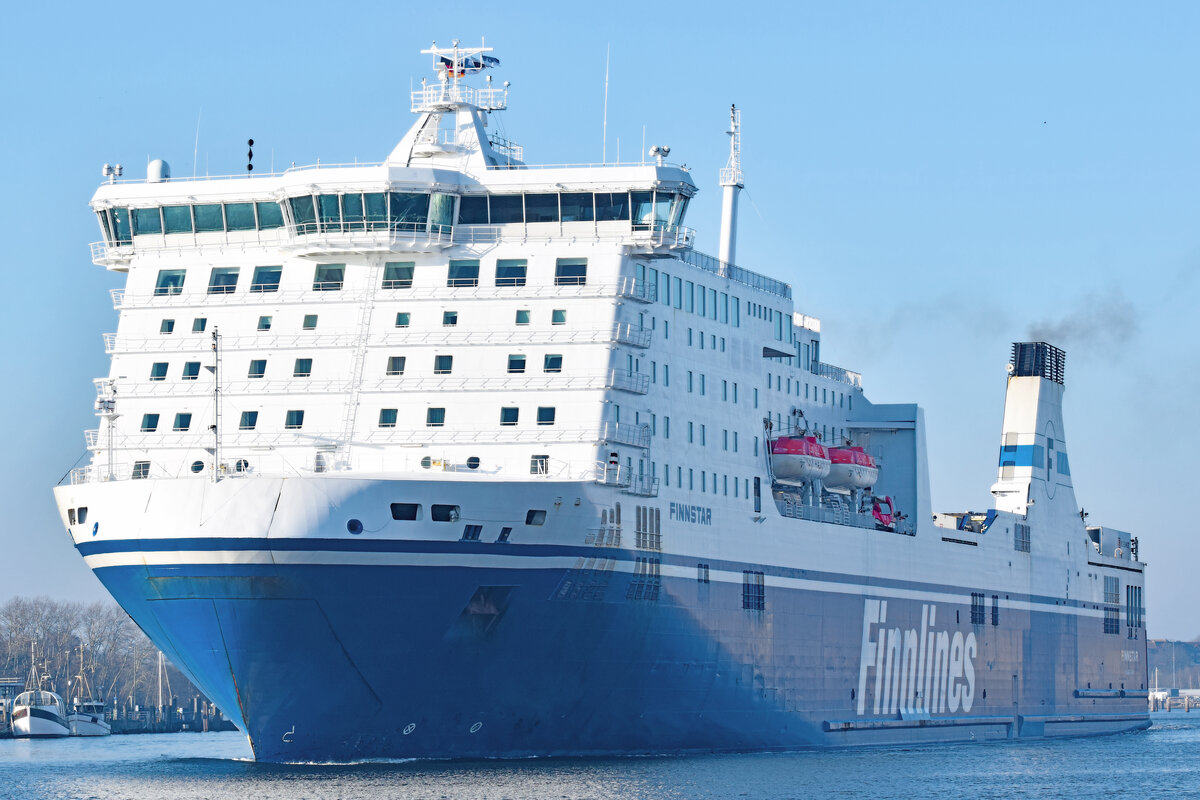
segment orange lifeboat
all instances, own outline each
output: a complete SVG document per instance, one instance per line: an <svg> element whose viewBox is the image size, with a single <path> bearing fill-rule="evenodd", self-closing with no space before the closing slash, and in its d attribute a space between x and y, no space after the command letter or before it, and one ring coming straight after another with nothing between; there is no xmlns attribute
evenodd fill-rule
<svg viewBox="0 0 1200 800"><path fill-rule="evenodd" d="M874 457L866 453L862 447L850 446L829 448L828 453L831 464L828 476L825 479L825 487L832 489L863 489L873 486L877 480L879 471Z"/></svg>
<svg viewBox="0 0 1200 800"><path fill-rule="evenodd" d="M805 483L824 478L829 474L831 464L827 449L817 441L815 437L792 437L783 436L769 442L772 469L776 478L785 483Z"/></svg>

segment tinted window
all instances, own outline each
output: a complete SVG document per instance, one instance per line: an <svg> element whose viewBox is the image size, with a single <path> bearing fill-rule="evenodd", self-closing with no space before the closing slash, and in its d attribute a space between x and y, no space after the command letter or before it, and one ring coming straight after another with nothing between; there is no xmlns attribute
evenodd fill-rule
<svg viewBox="0 0 1200 800"><path fill-rule="evenodd" d="M490 199L490 215L492 224L519 223L524 221L522 195L492 195Z"/></svg>
<svg viewBox="0 0 1200 800"><path fill-rule="evenodd" d="M159 208L144 208L132 209L133 221L133 232L136 234L156 234L162 232L162 228Z"/></svg>
<svg viewBox="0 0 1200 800"><path fill-rule="evenodd" d="M630 220L628 193L609 194L598 192L595 196L595 216L598 221Z"/></svg>
<svg viewBox="0 0 1200 800"><path fill-rule="evenodd" d="M192 227L191 206L167 206L162 209L165 233L171 234L178 233L192 233Z"/></svg>
<svg viewBox="0 0 1200 800"><path fill-rule="evenodd" d="M241 203L239 204L225 204L225 211L226 226L229 231L246 231L255 229L254 205L250 203Z"/></svg>
<svg viewBox="0 0 1200 800"><path fill-rule="evenodd" d="M561 211L562 222L581 221L594 221L593 195L589 193L571 193L560 195Z"/></svg>
<svg viewBox="0 0 1200 800"><path fill-rule="evenodd" d="M260 230L273 229L283 227L284 221L281 207L278 203L272 202L261 202L256 204L258 219L258 226Z"/></svg>
<svg viewBox="0 0 1200 800"><path fill-rule="evenodd" d="M527 222L555 222L559 220L558 199L558 194L530 194L525 196L525 218Z"/></svg>
<svg viewBox="0 0 1200 800"><path fill-rule="evenodd" d="M458 520L460 516L460 507L457 505L441 504L433 504L431 507L431 518L433 521L446 522L452 522Z"/></svg>
<svg viewBox="0 0 1200 800"><path fill-rule="evenodd" d="M482 196L461 196L459 207L459 224L488 224L488 216L487 195Z"/></svg>
<svg viewBox="0 0 1200 800"><path fill-rule="evenodd" d="M414 521L419 519L421 504L409 503L391 503L390 507L393 520L408 521Z"/></svg>
<svg viewBox="0 0 1200 800"><path fill-rule="evenodd" d="M217 232L225 230L221 204L194 205L193 210L197 232Z"/></svg>

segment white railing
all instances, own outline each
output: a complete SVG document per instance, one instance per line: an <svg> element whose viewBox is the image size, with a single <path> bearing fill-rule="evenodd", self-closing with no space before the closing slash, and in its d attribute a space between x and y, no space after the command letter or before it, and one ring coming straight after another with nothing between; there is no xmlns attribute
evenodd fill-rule
<svg viewBox="0 0 1200 800"><path fill-rule="evenodd" d="M649 385L649 376L636 373L630 373L624 370L610 370L605 387L637 394L647 394Z"/></svg>
<svg viewBox="0 0 1200 800"><path fill-rule="evenodd" d="M506 109L507 90L502 88L478 88L454 82L438 83L423 87L411 93L411 110L415 113L450 109L458 105L470 105L487 110L502 110Z"/></svg>
<svg viewBox="0 0 1200 800"><path fill-rule="evenodd" d="M844 383L848 384L856 388L861 388L861 374L846 369L822 362L812 362L811 371L814 374Z"/></svg>

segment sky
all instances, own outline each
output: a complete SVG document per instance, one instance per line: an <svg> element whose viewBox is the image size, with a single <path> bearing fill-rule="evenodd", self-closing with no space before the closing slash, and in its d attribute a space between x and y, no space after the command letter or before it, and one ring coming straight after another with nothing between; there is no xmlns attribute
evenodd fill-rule
<svg viewBox="0 0 1200 800"><path fill-rule="evenodd" d="M383 159L411 124L407 92L429 70L424 46L485 38L503 63L495 78L513 82L503 128L533 163L598 162L602 156L606 52L609 59L607 156L633 160L646 143L671 146L671 160L688 163L701 190L687 216L700 250L715 254L729 103L742 107L746 192L741 205L737 261L792 283L797 310L823 319L822 359L863 373L867 396L875 402L919 402L926 410L934 508L945 512L987 508L994 477L1010 342L1045 338L1067 350L1065 425L1077 498L1095 523L1138 535L1147 569L1147 627L1152 637L1193 638L1200 634L1200 583L1194 576L1200 545L1190 521L1198 434L1188 426L1200 387L1199 322L1193 308L1200 254L1200 105L1195 101L1200 5L1192 3L1024 2L801 2L745 8L726 3L342 3L335 6L299 1L286 4L21 3L6 11L0 46L9 73L0 83L1 231L8 253L0 302L0 416L10 428L0 465L1 596L42 594L87 602L107 596L72 548L55 511L50 488L85 454L82 431L96 426L92 378L108 374L100 333L117 329L108 291L124 278L90 263L88 244L100 235L88 204L105 162L125 164L127 177L142 177L148 158L166 158L176 175L240 173L248 138L256 139L255 167Z"/></svg>

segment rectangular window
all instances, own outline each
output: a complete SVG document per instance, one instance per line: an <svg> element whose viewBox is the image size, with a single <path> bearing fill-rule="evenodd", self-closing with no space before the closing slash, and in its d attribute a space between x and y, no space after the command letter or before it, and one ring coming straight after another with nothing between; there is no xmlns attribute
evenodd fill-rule
<svg viewBox="0 0 1200 800"><path fill-rule="evenodd" d="M392 518L399 521L417 521L420 517L420 504L412 503L391 503L390 507Z"/></svg>
<svg viewBox="0 0 1200 800"><path fill-rule="evenodd" d="M318 318L318 314L307 314L303 316L302 329L305 330L314 330L317 328Z"/></svg>
<svg viewBox="0 0 1200 800"><path fill-rule="evenodd" d="M700 442L701 446L706 446L706 424L702 423L700 427Z"/></svg>
<svg viewBox="0 0 1200 800"><path fill-rule="evenodd" d="M192 417L192 413L180 412L175 415L173 427L173 431L180 432L184 432L189 430Z"/></svg>
<svg viewBox="0 0 1200 800"><path fill-rule="evenodd" d="M451 374L453 362L453 355L435 355L434 374L439 375Z"/></svg>
<svg viewBox="0 0 1200 800"><path fill-rule="evenodd" d="M526 325L530 324L530 310L517 310L515 316L515 325Z"/></svg>
<svg viewBox="0 0 1200 800"><path fill-rule="evenodd" d="M519 195L493 195L489 196L490 216L490 224L522 223L524 220L523 197Z"/></svg>
<svg viewBox="0 0 1200 800"><path fill-rule="evenodd" d="M410 326L411 316L411 312L398 312L396 315L395 327L400 328L406 328Z"/></svg>
<svg viewBox="0 0 1200 800"><path fill-rule="evenodd" d="M258 321L257 328L258 331L270 331L272 324L272 316L260 316Z"/></svg>
<svg viewBox="0 0 1200 800"><path fill-rule="evenodd" d="M345 264L319 264L315 267L313 286L313 291L338 291L342 289L344 281Z"/></svg>
<svg viewBox="0 0 1200 800"><path fill-rule="evenodd" d="M587 265L587 258L558 258L556 262L555 285L586 285Z"/></svg>
<svg viewBox="0 0 1200 800"><path fill-rule="evenodd" d="M383 428L395 428L397 423L398 409L385 409L380 410L378 427Z"/></svg>
<svg viewBox="0 0 1200 800"><path fill-rule="evenodd" d="M195 220L196 232L224 232L224 221L221 204L206 204L193 206L193 212Z"/></svg>
<svg viewBox="0 0 1200 800"><path fill-rule="evenodd" d="M743 610L765 611L765 577L762 571L743 571Z"/></svg>
<svg viewBox="0 0 1200 800"><path fill-rule="evenodd" d="M1120 603L1120 593L1119 578L1112 576L1104 576L1104 603L1115 604Z"/></svg>
<svg viewBox="0 0 1200 800"><path fill-rule="evenodd" d="M593 197L592 193L564 193L560 195L561 216L562 222L589 221L594 221Z"/></svg>
<svg viewBox="0 0 1200 800"><path fill-rule="evenodd" d="M166 206L162 208L164 227L164 232L168 234L193 233L191 210L190 205L181 205L179 206Z"/></svg>
<svg viewBox="0 0 1200 800"><path fill-rule="evenodd" d="M294 365L293 377L311 377L313 358L296 358Z"/></svg>
<svg viewBox="0 0 1200 800"><path fill-rule="evenodd" d="M156 431L158 424L160 415L156 413L147 413L143 415L141 423L141 432L152 432Z"/></svg>
<svg viewBox="0 0 1200 800"><path fill-rule="evenodd" d="M224 212L227 230L232 232L241 231L250 231L255 229L255 222L254 207L252 203L238 203L236 204L225 204Z"/></svg>
<svg viewBox="0 0 1200 800"><path fill-rule="evenodd" d="M566 324L566 319L567 317L565 309L554 309L552 312L552 325L562 325Z"/></svg>
<svg viewBox="0 0 1200 800"><path fill-rule="evenodd" d="M537 425L553 425L555 422L556 411L555 407L538 407L537 412Z"/></svg>
<svg viewBox="0 0 1200 800"><path fill-rule="evenodd" d="M1103 630L1105 634L1119 634L1120 630L1120 611L1116 608L1106 608L1104 611Z"/></svg>
<svg viewBox="0 0 1200 800"><path fill-rule="evenodd" d="M697 580L699 583L708 584L710 581L710 569L708 564L700 563L697 566Z"/></svg>
<svg viewBox="0 0 1200 800"><path fill-rule="evenodd" d="M478 287L479 267L479 261L475 259L463 259L459 260L450 260L447 283L447 287Z"/></svg>
<svg viewBox="0 0 1200 800"><path fill-rule="evenodd" d="M500 410L500 425L505 426L512 426L518 424L519 410L517 407L502 407Z"/></svg>
<svg viewBox="0 0 1200 800"><path fill-rule="evenodd" d="M524 196L525 218L526 223L547 222L559 222L558 194L527 194Z"/></svg>
<svg viewBox="0 0 1200 800"><path fill-rule="evenodd" d="M200 317L193 320L192 332L203 332L206 330L207 318Z"/></svg>
<svg viewBox="0 0 1200 800"><path fill-rule="evenodd" d="M687 371L687 376L686 389L688 393L693 392L694 376L693 371Z"/></svg>
<svg viewBox="0 0 1200 800"><path fill-rule="evenodd" d="M563 358L561 354L546 354L544 357L544 364L543 371L546 373L561 373Z"/></svg>
<svg viewBox="0 0 1200 800"><path fill-rule="evenodd" d="M464 196L460 197L459 208L459 224L488 224L488 199L486 195Z"/></svg>
<svg viewBox="0 0 1200 800"><path fill-rule="evenodd" d="M971 624L976 625L981 625L985 623L984 597L984 593L971 592Z"/></svg>
<svg viewBox="0 0 1200 800"><path fill-rule="evenodd" d="M211 295L216 294L226 294L233 293L236 289L240 267L216 267L211 270L207 293Z"/></svg>
<svg viewBox="0 0 1200 800"><path fill-rule="evenodd" d="M177 295L181 293L185 282L186 270L182 269L159 270L154 295L157 296L164 296Z"/></svg>
<svg viewBox="0 0 1200 800"><path fill-rule="evenodd" d="M256 207L259 230L265 230L282 228L284 224L281 204L274 202L257 202Z"/></svg>
<svg viewBox="0 0 1200 800"><path fill-rule="evenodd" d="M426 427L439 427L444 426L445 416L445 408L427 408L426 423Z"/></svg>
<svg viewBox="0 0 1200 800"><path fill-rule="evenodd" d="M275 292L279 289L281 274L281 266L260 266L255 268L252 278L252 282L250 288L250 293L260 293Z"/></svg>
<svg viewBox="0 0 1200 800"><path fill-rule="evenodd" d="M133 466L132 475L132 479L145 479L149 477L149 473L150 461L136 461Z"/></svg>
<svg viewBox="0 0 1200 800"><path fill-rule="evenodd" d="M594 193L596 221L630 221L630 213L629 196L627 192L619 193Z"/></svg>
<svg viewBox="0 0 1200 800"><path fill-rule="evenodd" d="M499 259L496 266L495 281L495 286L525 286L527 273L527 259Z"/></svg>
<svg viewBox="0 0 1200 800"><path fill-rule="evenodd" d="M162 233L162 222L159 207L151 208L136 208L131 210L134 235L157 234Z"/></svg>
<svg viewBox="0 0 1200 800"><path fill-rule="evenodd" d="M304 410L287 410L285 418L285 429L294 430L302 428L305 414Z"/></svg>
<svg viewBox="0 0 1200 800"><path fill-rule="evenodd" d="M160 334L172 334L174 327L174 319L163 319L160 324Z"/></svg>
<svg viewBox="0 0 1200 800"><path fill-rule="evenodd" d="M452 522L458 520L461 514L460 506L447 504L431 504L431 520L439 522Z"/></svg>
<svg viewBox="0 0 1200 800"><path fill-rule="evenodd" d="M1129 628L1137 629L1143 627L1142 592L1142 587L1138 586L1126 585L1126 621ZM1131 637L1136 634L1131 633Z"/></svg>
<svg viewBox="0 0 1200 800"><path fill-rule="evenodd" d="M706 378L705 374L701 373L699 377L699 392L701 396L706 396Z"/></svg>
<svg viewBox="0 0 1200 800"><path fill-rule="evenodd" d="M1030 536L1030 525L1026 523L1015 523L1014 528L1014 549L1019 552L1030 552L1031 541Z"/></svg>
<svg viewBox="0 0 1200 800"><path fill-rule="evenodd" d="M412 287L415 266L415 262L386 262L382 285L382 289L406 289Z"/></svg>
<svg viewBox="0 0 1200 800"><path fill-rule="evenodd" d="M315 204L311 195L293 197L288 199L296 229L296 233L302 235L317 232Z"/></svg>
<svg viewBox="0 0 1200 800"><path fill-rule="evenodd" d="M520 373L524 373L526 365L526 356L522 354L509 354L508 359L507 372L511 374Z"/></svg>
<svg viewBox="0 0 1200 800"><path fill-rule="evenodd" d="M239 430L246 431L255 430L259 411L243 411L240 416L239 425Z"/></svg>
<svg viewBox="0 0 1200 800"><path fill-rule="evenodd" d="M166 378L168 367L168 362L154 362L152 366L149 379L151 381L162 381Z"/></svg>
<svg viewBox="0 0 1200 800"><path fill-rule="evenodd" d="M266 359L257 359L250 361L248 373L248 378L260 378L264 377L267 362Z"/></svg>
<svg viewBox="0 0 1200 800"><path fill-rule="evenodd" d="M669 387L669 365L663 364L663 377L664 379L663 384L665 387Z"/></svg>
<svg viewBox="0 0 1200 800"><path fill-rule="evenodd" d="M389 356L387 364L386 375L391 376L398 376L404 374L406 360L406 356Z"/></svg>
<svg viewBox="0 0 1200 800"><path fill-rule="evenodd" d="M200 362L185 362L183 369L182 378L184 380L196 380L198 377L200 369Z"/></svg>
<svg viewBox="0 0 1200 800"><path fill-rule="evenodd" d="M452 327L457 325L458 319L458 311L443 311L443 319L442 323L444 327Z"/></svg>
<svg viewBox="0 0 1200 800"><path fill-rule="evenodd" d="M991 600L991 619L990 621L992 626L999 626L999 614L998 595L992 595Z"/></svg>

